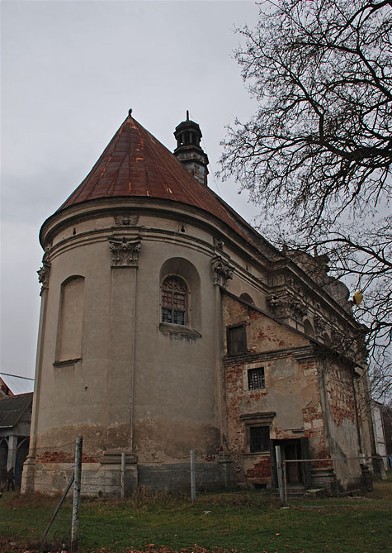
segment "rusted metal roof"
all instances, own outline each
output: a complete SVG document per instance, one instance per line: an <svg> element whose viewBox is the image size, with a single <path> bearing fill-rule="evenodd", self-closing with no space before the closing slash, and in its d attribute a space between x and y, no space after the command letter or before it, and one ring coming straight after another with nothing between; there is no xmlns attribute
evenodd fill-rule
<svg viewBox="0 0 392 553"><path fill-rule="evenodd" d="M168 149L129 115L122 124L88 175L57 211L61 211L69 207L89 201L108 198L145 197L175 201L198 208L215 216L245 238L252 241L257 233L250 227L209 188L197 182Z"/></svg>

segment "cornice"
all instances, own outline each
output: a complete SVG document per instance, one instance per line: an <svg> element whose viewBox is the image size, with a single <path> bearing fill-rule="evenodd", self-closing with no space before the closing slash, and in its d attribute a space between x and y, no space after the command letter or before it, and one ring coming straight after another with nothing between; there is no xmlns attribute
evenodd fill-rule
<svg viewBox="0 0 392 553"><path fill-rule="evenodd" d="M44 222L40 230L40 242L43 249L52 242L55 235L65 228L74 225L78 222L89 220L103 216L120 216L128 211L132 213L131 217L136 217L142 215L155 214L172 220L175 213L177 220L187 221L190 217L195 225L205 229L212 235L217 235L233 249L246 256L250 261L263 267L270 264L273 258L255 244L256 238L260 245L267 244L266 240L248 225L248 233L251 229L254 234L253 239L246 240L243 236L237 233L223 221L212 214L197 207L170 200L140 197L119 197L121 198L93 200L71 206L55 213ZM276 250L270 244L270 248L276 256Z"/></svg>

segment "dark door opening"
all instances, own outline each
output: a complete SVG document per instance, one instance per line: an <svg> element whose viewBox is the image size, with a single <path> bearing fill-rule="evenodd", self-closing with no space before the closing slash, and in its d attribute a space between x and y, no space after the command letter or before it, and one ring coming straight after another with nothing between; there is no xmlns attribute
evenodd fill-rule
<svg viewBox="0 0 392 553"><path fill-rule="evenodd" d="M278 440L274 440L273 445L275 451L275 446L280 446L281 450L282 462L286 461L285 465L286 473L286 480L288 485L303 485L308 488L310 481L310 463L305 461L309 459L308 442L308 438L302 438L300 439ZM276 459L274 464L276 467Z"/></svg>

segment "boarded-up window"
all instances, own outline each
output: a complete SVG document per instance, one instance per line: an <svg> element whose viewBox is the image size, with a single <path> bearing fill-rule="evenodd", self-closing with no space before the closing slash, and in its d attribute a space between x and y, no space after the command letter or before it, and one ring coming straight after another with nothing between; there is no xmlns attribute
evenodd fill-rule
<svg viewBox="0 0 392 553"><path fill-rule="evenodd" d="M227 343L228 355L236 355L242 353L247 353L246 324L240 324L242 325L232 326L227 328Z"/></svg>
<svg viewBox="0 0 392 553"><path fill-rule="evenodd" d="M84 298L84 278L78 276L70 279L63 283L61 290L61 298L59 324L57 347L57 361L63 361L77 359L81 358L82 350L83 322Z"/></svg>
<svg viewBox="0 0 392 553"><path fill-rule="evenodd" d="M269 426L250 426L249 429L249 451L252 453L268 451L270 450L270 445Z"/></svg>

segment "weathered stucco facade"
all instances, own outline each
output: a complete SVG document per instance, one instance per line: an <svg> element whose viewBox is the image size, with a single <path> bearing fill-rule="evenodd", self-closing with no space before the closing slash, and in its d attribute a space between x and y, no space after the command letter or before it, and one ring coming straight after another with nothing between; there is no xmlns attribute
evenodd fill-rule
<svg viewBox="0 0 392 553"><path fill-rule="evenodd" d="M196 450L198 485L205 487L231 484L274 485L274 446L281 445L286 457L322 459L312 467L311 479L348 488L357 484L362 464L372 455L372 438L367 409L360 409L367 401L364 358L361 349L361 330L352 316L346 287L327 276L326 260L292 252L278 252L206 186L208 158L200 148L201 129L188 119L176 128L177 147L175 154L188 170L129 115L88 176L59 210L42 225L40 240L45 252L41 269L42 297L30 455L24 469L23 489L50 493L62 490L73 462L71 444L80 433L84 437L83 494L119 494L121 453L126 453L127 493L141 485L176 490L189 484L189 450Z"/></svg>

